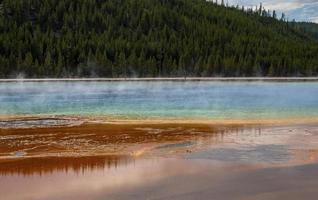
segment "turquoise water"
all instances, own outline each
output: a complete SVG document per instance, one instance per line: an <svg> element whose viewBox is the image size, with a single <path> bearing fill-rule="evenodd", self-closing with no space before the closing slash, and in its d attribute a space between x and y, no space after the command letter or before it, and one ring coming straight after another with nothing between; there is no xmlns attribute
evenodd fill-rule
<svg viewBox="0 0 318 200"><path fill-rule="evenodd" d="M224 119L233 118L237 119L244 118L268 118L318 116L318 82L200 82L196 81L182 82L166 82L150 81L148 82L26 82L0 83L0 115L48 114L57 115L102 115L118 117L147 118L185 118Z"/></svg>

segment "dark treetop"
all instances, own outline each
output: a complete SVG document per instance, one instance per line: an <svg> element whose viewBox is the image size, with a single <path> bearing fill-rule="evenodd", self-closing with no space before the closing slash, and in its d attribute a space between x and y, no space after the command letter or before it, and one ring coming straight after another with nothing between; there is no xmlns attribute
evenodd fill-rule
<svg viewBox="0 0 318 200"><path fill-rule="evenodd" d="M256 10L245 9L241 7L229 7L202 0L48 0L0 0L0 78L7 78L22 75L26 77L151 77L230 76L318 76L318 50L317 29L313 30L314 25L306 25L287 21L273 12L266 11L261 6Z"/></svg>

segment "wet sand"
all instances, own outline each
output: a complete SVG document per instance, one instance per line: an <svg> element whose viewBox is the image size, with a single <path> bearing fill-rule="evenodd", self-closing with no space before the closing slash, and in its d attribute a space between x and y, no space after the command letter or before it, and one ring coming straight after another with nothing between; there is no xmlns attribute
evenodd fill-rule
<svg viewBox="0 0 318 200"><path fill-rule="evenodd" d="M23 119L14 117L7 120L8 124L0 128L0 190L1 198L8 199L151 199L290 199L316 199L318 182L316 175L318 171L318 124L315 119L255 120L246 121L242 120L223 121L211 120L156 120L102 119L62 118L72 123L55 123L49 120L49 125L37 122L38 118L28 118ZM28 121L27 126L20 126L22 120ZM14 122L12 127L9 123L19 119L19 123ZM41 118L55 121L56 118Z"/></svg>

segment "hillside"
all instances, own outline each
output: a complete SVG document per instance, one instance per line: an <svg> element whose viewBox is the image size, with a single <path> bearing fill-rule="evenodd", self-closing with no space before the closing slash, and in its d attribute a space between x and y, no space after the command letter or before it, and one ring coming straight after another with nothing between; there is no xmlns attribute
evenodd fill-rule
<svg viewBox="0 0 318 200"><path fill-rule="evenodd" d="M310 34L317 39L318 39L318 24L314 23L304 22L299 22L295 24L297 28L298 27L299 29L303 29L301 30Z"/></svg>
<svg viewBox="0 0 318 200"><path fill-rule="evenodd" d="M147 77L196 76L311 76L318 75L318 43L311 33L276 18L274 14L261 11L245 10L241 8L230 8L201 0L46 0L2 0L0 6L0 77L4 78L20 76L31 77Z"/></svg>

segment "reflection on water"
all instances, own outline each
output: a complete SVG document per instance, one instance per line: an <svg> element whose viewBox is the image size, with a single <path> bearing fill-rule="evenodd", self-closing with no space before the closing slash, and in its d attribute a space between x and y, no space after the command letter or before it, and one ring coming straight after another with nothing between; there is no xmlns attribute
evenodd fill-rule
<svg viewBox="0 0 318 200"><path fill-rule="evenodd" d="M71 158L72 162L66 161L69 159L56 159L47 162L46 160L36 160L42 164L31 165L29 170L37 172L32 174L27 174L27 177L23 174L0 175L0 187L1 197L7 200L16 199L77 199L104 199L110 196L114 193L120 193L120 191L139 185L145 185L149 181L155 181L177 173L178 169L183 164L173 165L168 172L165 163L150 160L142 161L136 163L132 162L121 162L116 159L112 161L100 158L86 159L80 159L80 161ZM48 170L42 171L36 167L48 167ZM114 163L108 165L109 161ZM28 164L24 163L22 164L28 166ZM43 174L38 172L44 172Z"/></svg>
<svg viewBox="0 0 318 200"><path fill-rule="evenodd" d="M83 200L89 199L93 200L110 199L191 199L209 199L214 198L222 200L237 199L241 200L252 199L262 199L273 200L280 196L283 199L305 199L314 200L317 195L318 178L315 178L318 166L316 165L293 167L267 168L259 165L247 164L217 162L212 160L197 159L193 160L175 159L161 159L142 159L108 168L98 167L89 165L83 173L71 168L57 170L49 173L28 175L29 176L13 174L4 176L0 174L0 185L1 199L10 200L40 200L44 199L48 200L73 199ZM263 194L267 194L264 198Z"/></svg>
<svg viewBox="0 0 318 200"><path fill-rule="evenodd" d="M55 157L29 158L25 157L14 159L0 160L0 199L10 200L71 199L191 199L211 199L211 197L218 199L274 199L277 195L283 199L315 199L317 192L318 180L316 176L318 165L301 166L307 164L318 163L318 126L278 126L277 127L235 128L228 130L221 130L212 134L195 135L195 137L188 137L187 132L178 132L178 140L167 140L148 146L138 141L136 154L128 156L98 156L76 157ZM160 132L147 129L152 137ZM303 197L305 190L307 198ZM164 134L160 137L169 137ZM261 196L265 194L270 196Z"/></svg>
<svg viewBox="0 0 318 200"><path fill-rule="evenodd" d="M26 175L51 173L55 171L67 171L72 170L78 172L90 171L94 169L115 168L119 165L126 165L140 158L179 157L192 160L210 160L221 162L249 163L267 165L292 165L302 163L310 163L318 161L318 127L314 125L300 126L252 127L248 128L240 127L224 128L190 127L176 127L164 125L159 127L145 128L136 128L135 126L113 128L111 130L118 130L109 135L104 129L88 135L83 128L83 132L75 134L77 130L70 127L66 129L50 129L50 134L45 133L42 128L41 134L27 132L30 130L17 130L11 134L1 134L0 148L5 149L5 144L11 147L6 150L14 149L14 156L3 156L0 160L0 174L21 174ZM53 152L50 154L39 147L46 145ZM53 149L50 143L58 144L60 148ZM111 146L116 146L117 150L113 150L114 154L110 155ZM26 147L33 150L25 151ZM119 134L122 130L126 134Z"/></svg>
<svg viewBox="0 0 318 200"><path fill-rule="evenodd" d="M219 148L212 150L214 151L209 150L207 151L199 152L186 156L186 158L195 159L206 159L223 161L230 162L236 162L240 161L241 162L246 161L244 162L267 163L277 163L288 162L291 158L291 153L285 145L260 145L256 146L249 146L238 148Z"/></svg>
<svg viewBox="0 0 318 200"><path fill-rule="evenodd" d="M77 174L84 174L88 172L114 168L116 168L120 165L127 165L135 160L131 157L125 156L91 156L89 157L58 157L30 158L14 159L4 160L0 161L0 177L3 176L21 175L25 176L44 175L64 172L66 174L70 172Z"/></svg>

